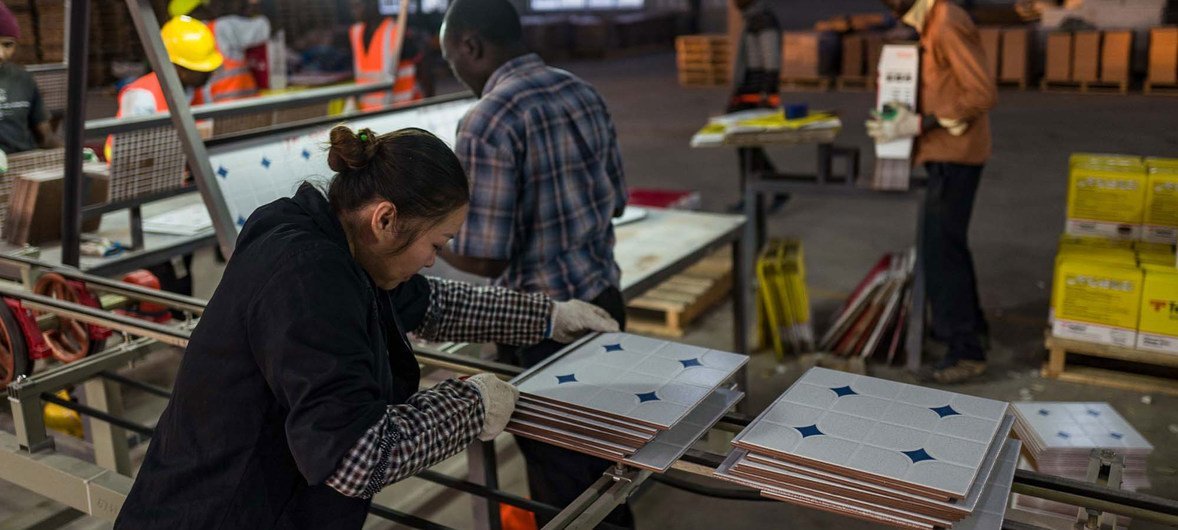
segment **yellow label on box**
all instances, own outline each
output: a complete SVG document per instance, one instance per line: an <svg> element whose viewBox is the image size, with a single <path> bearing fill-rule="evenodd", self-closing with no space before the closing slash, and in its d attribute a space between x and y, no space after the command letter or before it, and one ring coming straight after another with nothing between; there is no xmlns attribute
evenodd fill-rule
<svg viewBox="0 0 1178 530"><path fill-rule="evenodd" d="M1054 313L1053 332L1059 337L1130 347L1135 346L1142 287L1142 271L1136 268L1107 264L1064 255L1058 258L1053 288L1053 305Z"/></svg>
<svg viewBox="0 0 1178 530"><path fill-rule="evenodd" d="M1122 166L1096 165L1077 165L1070 169L1067 209L1067 233L1075 235L1090 235L1132 240L1138 239L1144 211L1147 176L1143 164Z"/></svg>
<svg viewBox="0 0 1178 530"><path fill-rule="evenodd" d="M1146 241L1162 243L1175 243L1178 239L1178 168L1171 170L1151 171L1148 177L1145 209L1143 223L1144 227L1143 237Z"/></svg>
<svg viewBox="0 0 1178 530"><path fill-rule="evenodd" d="M1178 270L1170 271L1146 270L1140 312L1140 319L1137 345L1139 349L1178 354Z"/></svg>

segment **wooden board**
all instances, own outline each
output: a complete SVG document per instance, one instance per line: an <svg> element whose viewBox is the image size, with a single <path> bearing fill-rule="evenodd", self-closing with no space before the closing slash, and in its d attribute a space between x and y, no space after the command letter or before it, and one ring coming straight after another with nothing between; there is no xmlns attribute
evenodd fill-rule
<svg viewBox="0 0 1178 530"><path fill-rule="evenodd" d="M1116 83L1111 83L1096 81L1058 81L1043 79L1040 84L1041 91L1048 92L1076 92L1088 94L1118 94L1123 95L1128 94L1129 88L1128 81Z"/></svg>
<svg viewBox="0 0 1178 530"><path fill-rule="evenodd" d="M1049 353L1048 358L1040 372L1045 377L1079 383L1146 392L1157 392L1178 396L1178 380L1162 377L1144 375L1108 369L1068 365L1068 355L1072 354L1131 362L1138 364L1178 368L1178 355L1172 355L1114 346L1064 339L1054 336L1048 331L1045 335L1045 346Z"/></svg>

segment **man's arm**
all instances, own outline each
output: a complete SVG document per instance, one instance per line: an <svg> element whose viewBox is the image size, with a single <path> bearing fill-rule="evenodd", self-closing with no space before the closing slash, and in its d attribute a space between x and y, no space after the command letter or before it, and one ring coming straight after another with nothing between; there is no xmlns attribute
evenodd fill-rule
<svg viewBox="0 0 1178 530"><path fill-rule="evenodd" d="M487 278L496 278L502 275L507 269L509 262L505 260L490 259L473 257L457 254L447 247L442 249L438 255L451 266L463 272Z"/></svg>

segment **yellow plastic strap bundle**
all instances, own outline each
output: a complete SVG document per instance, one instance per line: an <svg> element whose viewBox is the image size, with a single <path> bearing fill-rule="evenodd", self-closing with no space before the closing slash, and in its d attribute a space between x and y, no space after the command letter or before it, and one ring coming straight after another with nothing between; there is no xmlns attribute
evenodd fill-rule
<svg viewBox="0 0 1178 530"><path fill-rule="evenodd" d="M771 240L762 251L757 261L756 270L760 288L757 302L758 330L758 342L762 348L771 346L780 360L788 352L801 353L812 350L814 341L808 294L806 287L804 262L801 242L796 240Z"/></svg>

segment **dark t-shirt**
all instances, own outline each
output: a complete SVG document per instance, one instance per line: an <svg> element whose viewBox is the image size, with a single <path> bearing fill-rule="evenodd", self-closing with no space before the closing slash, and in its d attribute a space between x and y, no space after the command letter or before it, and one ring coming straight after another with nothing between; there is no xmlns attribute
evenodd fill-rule
<svg viewBox="0 0 1178 530"><path fill-rule="evenodd" d="M12 63L2 63L0 67L0 149L9 154L35 149L37 145L33 132L35 125L48 121L48 116L39 91L31 75L20 66Z"/></svg>

